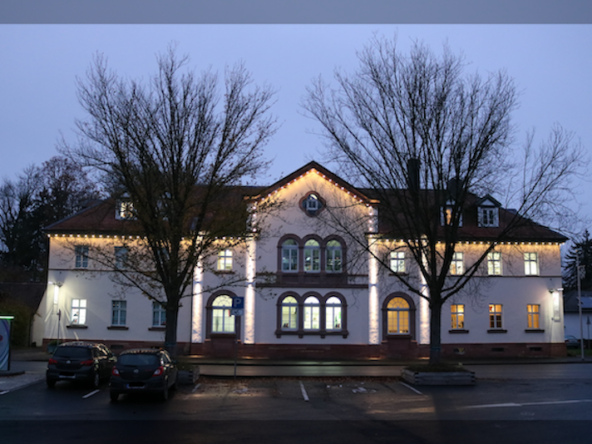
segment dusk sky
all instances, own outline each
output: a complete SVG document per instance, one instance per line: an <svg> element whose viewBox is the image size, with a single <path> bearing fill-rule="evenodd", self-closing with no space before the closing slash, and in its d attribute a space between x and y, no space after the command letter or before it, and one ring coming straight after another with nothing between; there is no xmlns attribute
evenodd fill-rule
<svg viewBox="0 0 592 444"><path fill-rule="evenodd" d="M62 132L67 140L73 141L74 120L85 117L76 99L76 77L83 77L96 52L104 53L112 69L131 78L147 77L156 71L155 54L163 52L171 42L178 42L178 53L190 55L190 66L200 71L209 67L223 75L225 66L243 60L257 83L267 82L277 89L277 102L272 111L283 125L266 148L267 155L274 160L268 175L260 178L259 184L268 184L312 160L323 161L323 142L309 131L318 129L315 122L303 116L300 103L311 80L319 75L330 81L335 66L351 72L357 67L356 51L362 49L375 33L389 37L398 34L398 46L405 51L413 40L422 40L438 53L446 40L454 53L464 53L470 71L488 72L503 69L514 79L520 93L520 108L514 112L514 122L517 127L516 144L523 143L526 130L536 128L539 138L546 137L554 121L576 133L588 152L592 149L592 56L592 25L219 25L5 25L0 25L0 147L2 155L0 178L13 178L28 165L39 164L57 154L56 143ZM589 182L581 182L584 214L592 216L592 195Z"/></svg>

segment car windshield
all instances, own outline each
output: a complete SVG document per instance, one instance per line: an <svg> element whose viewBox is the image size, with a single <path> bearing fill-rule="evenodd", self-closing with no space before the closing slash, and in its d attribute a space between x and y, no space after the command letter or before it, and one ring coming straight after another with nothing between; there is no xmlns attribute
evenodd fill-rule
<svg viewBox="0 0 592 444"><path fill-rule="evenodd" d="M159 365L159 359L157 355L151 354L121 354L118 360L119 364L127 366L155 366Z"/></svg>
<svg viewBox="0 0 592 444"><path fill-rule="evenodd" d="M91 355L91 351L89 348L81 347L58 347L54 354L54 357L73 358L89 358Z"/></svg>

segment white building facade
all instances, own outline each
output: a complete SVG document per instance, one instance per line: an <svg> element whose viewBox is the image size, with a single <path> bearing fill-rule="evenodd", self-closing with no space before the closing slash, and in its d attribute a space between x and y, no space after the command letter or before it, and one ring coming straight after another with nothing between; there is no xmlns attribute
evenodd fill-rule
<svg viewBox="0 0 592 444"><path fill-rule="evenodd" d="M193 285L179 310L177 337L179 352L212 357L234 357L235 339L240 357L267 358L315 358L319 359L408 358L429 355L429 305L425 299L403 288L396 275L418 273L401 239L379 236L380 204L313 161L277 183L246 197L251 203L254 217L264 217L257 213L257 204L268 198L282 203L277 212L265 215L265 231L229 246L220 238L218 252L196 266ZM561 277L560 245L566 238L539 225L535 235L498 243L466 290L448 300L442 311L442 352L444 356L490 357L529 356L559 356L565 354ZM113 271L93 259L93 249L112 250L114 255L120 254L114 202L105 202L49 227L50 247L48 290L40 308L44 323L44 344L56 339L100 341L115 350L143 346L161 346L164 341L164 310L133 288L122 290L113 283ZM486 250L489 241L485 235L458 242L451 272L451 280ZM494 225L500 220L494 198L481 198L475 207L466 209L481 226ZM341 210L341 227L323 222L323 212ZM231 316L232 298L244 296L245 306L243 316ZM89 213L103 211L101 218L90 218Z"/></svg>

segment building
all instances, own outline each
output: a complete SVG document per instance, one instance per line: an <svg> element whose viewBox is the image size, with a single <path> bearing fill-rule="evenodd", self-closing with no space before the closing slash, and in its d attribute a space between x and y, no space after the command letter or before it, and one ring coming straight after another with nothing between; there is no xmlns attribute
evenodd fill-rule
<svg viewBox="0 0 592 444"><path fill-rule="evenodd" d="M265 217L266 232L247 239L219 239L217 251L197 266L192 290L179 310L178 341L181 352L207 356L233 356L236 337L239 356L263 358L397 358L429 355L429 307L426 300L404 289L398 281L396 273L417 274L416 266L406 252L404 242L394 236L383 236L388 229L380 214L381 203L372 197L372 190L357 189L314 161L267 188L244 187L239 190L250 204L253 217L264 216L257 213L258 202L273 198L283 203L279 210ZM567 238L542 226L531 222L497 245L467 290L448 301L442 311L442 351L444 356L464 355L474 357L552 356L565 354L561 277L560 246ZM47 295L41 307L45 328L44 343L59 338L102 341L114 348L162 345L164 337L164 310L134 289L118 290L113 281L113 270L93 258L93 250L111 251L114 257L126 252L120 246L123 225L131 222L126 204L109 199L49 227L50 249ZM492 196L475 197L463 212L463 237L459 240L450 273L461 273L498 235L508 213ZM323 223L321 215L329 208L339 208L341 220L351 233ZM243 316L231 316L232 297L244 296L245 307ZM366 251L370 242L374 257Z"/></svg>

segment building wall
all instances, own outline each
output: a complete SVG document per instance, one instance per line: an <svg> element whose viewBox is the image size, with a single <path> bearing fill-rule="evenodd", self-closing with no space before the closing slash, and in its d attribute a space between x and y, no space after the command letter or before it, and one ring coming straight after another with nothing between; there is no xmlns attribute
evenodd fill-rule
<svg viewBox="0 0 592 444"><path fill-rule="evenodd" d="M211 301L218 295L242 296L247 298L245 313L237 322L239 337L239 354L252 357L389 358L426 356L429 352L429 309L424 299L405 288L388 268L388 255L395 245L387 242L373 244L372 248L382 260L383 265L363 251L366 234L376 230L376 215L373 208L361 204L358 197L348 193L338 184L328 182L322 175L312 172L283 187L269 197L283 202L280 214L258 215L265 229L256 239L220 239L211 256L204 258L197 271L191 297L185 298L179 312L178 341L187 352L214 356L234 356L234 334L211 334ZM497 356L533 356L561 354L564 334L561 292L561 276L559 245L544 243L500 244L495 250L502 253L502 276L487 276L486 261L469 285L445 304L442 313L442 339L444 355ZM152 328L152 303L137 290L116 288L110 268L90 254L89 267L75 270L74 245L88 245L90 250L110 252L124 241L134 243L134 239L99 238L91 236L51 237L48 281L60 284L54 304L56 284L49 284L44 306L45 343L58 335L57 311L61 310L60 339L94 340L124 347L163 344L164 331ZM345 300L346 330L332 334L290 334L282 331L279 321L278 301L288 293L301 298L310 294L325 298L335 292ZM344 248L347 275L326 273L281 272L281 241L290 235L302 242L311 237L322 242L337 235ZM403 296L413 307L410 334L386 335L384 305L393 294ZM85 299L87 303L87 328L67 328L72 319L72 299ZM111 328L111 300L125 300L127 304L126 329ZM325 209L312 218L301 209L302 199L313 191L325 201ZM465 268L482 254L487 245L472 242L459 244L457 251L464 252ZM464 332L451 332L450 304L464 304ZM494 332L490 327L489 304L502 304L502 328ZM217 250L229 248L232 252L232 271L217 270ZM524 252L537 252L538 275L525 276ZM539 306L539 329L527 329L527 303ZM415 279L416 288L421 288L421 279L409 260L407 272ZM330 223L340 223L354 232L351 236Z"/></svg>

